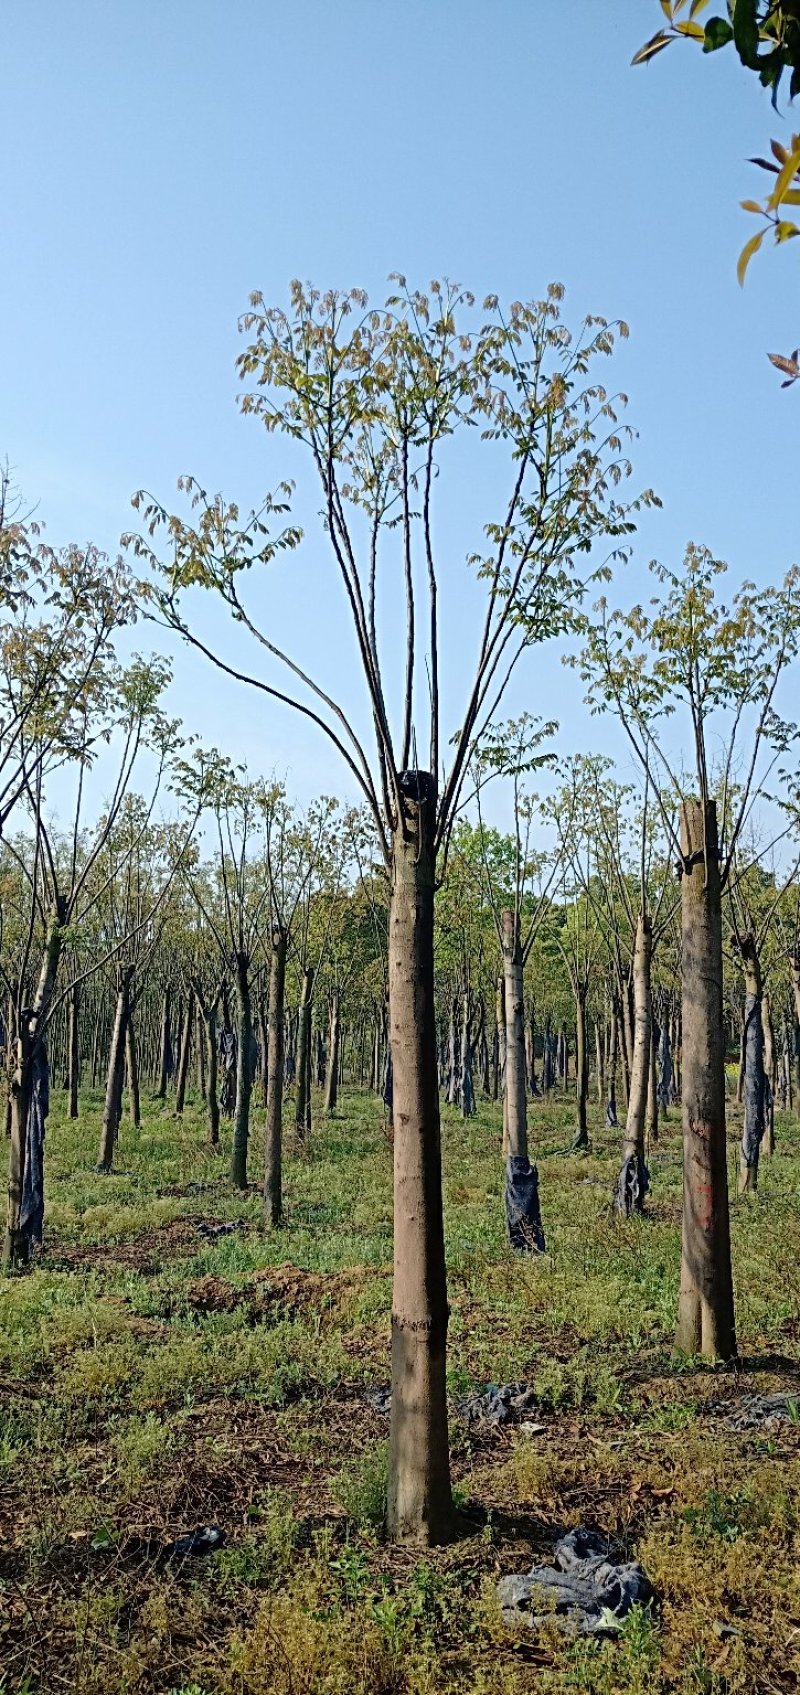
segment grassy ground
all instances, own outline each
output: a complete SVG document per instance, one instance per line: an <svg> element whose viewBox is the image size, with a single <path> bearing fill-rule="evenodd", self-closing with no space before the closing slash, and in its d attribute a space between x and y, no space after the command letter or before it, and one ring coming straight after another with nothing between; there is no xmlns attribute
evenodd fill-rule
<svg viewBox="0 0 800 1695"><path fill-rule="evenodd" d="M429 1554L387 1548L380 1538L388 1422L367 1403L365 1388L387 1383L391 1276L391 1152L375 1102L347 1093L335 1121L315 1129L311 1157L287 1161L287 1226L265 1234L258 1191L232 1193L224 1161L206 1153L201 1116L149 1106L140 1132L123 1126L117 1173L94 1174L100 1101L85 1100L80 1123L69 1125L56 1095L48 1135L48 1227L44 1257L30 1273L0 1282L0 1689L5 1694L145 1695L437 1695L441 1692L711 1692L797 1690L800 1677L800 1427L738 1433L727 1427L730 1409L753 1390L800 1389L800 1126L779 1119L777 1157L763 1165L759 1197L732 1203L740 1371L712 1371L671 1355L679 1255L680 1138L677 1121L668 1125L652 1157L653 1190L646 1222L619 1225L608 1217L618 1138L596 1124L589 1158L567 1156L573 1109L557 1102L533 1114L549 1253L536 1261L513 1259L504 1245L497 1109L484 1106L467 1126L446 1110L443 1133L451 1324L449 1374L452 1397L490 1381L528 1379L537 1392L536 1434L505 1429L479 1438L451 1419L453 1470L466 1531L455 1545ZM660 1598L654 1614L635 1613L618 1641L569 1645L552 1630L519 1641L501 1625L493 1595L496 1576L548 1558L558 1533L581 1521L613 1534L642 1560ZM225 1548L205 1560L169 1560L166 1543L208 1521L224 1528ZM244 1227L208 1242L197 1224L239 1219Z"/></svg>

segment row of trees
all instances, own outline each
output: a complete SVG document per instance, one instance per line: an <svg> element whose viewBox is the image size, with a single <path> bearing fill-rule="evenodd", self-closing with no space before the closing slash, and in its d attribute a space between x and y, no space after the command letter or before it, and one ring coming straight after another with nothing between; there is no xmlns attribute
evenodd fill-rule
<svg viewBox="0 0 800 1695"><path fill-rule="evenodd" d="M445 1384L447 1303L440 1165L440 1039L444 1025L434 909L446 910L458 864L474 883L452 900L485 910L483 954L492 976L500 959L509 1222L541 1234L527 1146L526 1005L537 956L568 987L575 1010L579 1142L586 1142L590 1020L601 969L621 1002L604 1049L630 1076L620 1201L625 1211L645 1192L641 1127L653 1054L653 962L680 953L680 1046L685 1149L684 1244L678 1339L686 1350L729 1358L735 1351L725 1154L723 892L748 979L745 1097L763 1069L763 944L778 920L791 927L797 731L780 713L780 692L795 660L799 621L797 572L766 595L745 584L727 607L720 598L721 564L695 547L647 610L586 612L591 589L627 551L641 503L621 498L631 470L616 399L597 375L626 326L591 317L572 335L562 320L562 290L505 308L446 283L415 292L400 278L380 311L357 289L345 295L294 286L287 310L254 298L244 320L243 407L306 459L319 490L320 536L340 588L365 690L366 712L354 716L293 647L282 647L268 603L272 572L305 542L286 480L250 515L184 477L189 511L170 513L156 498L136 496L145 529L124 539L146 575L150 611L224 672L311 723L344 765L362 812L344 831L326 805L298 831L281 792L255 787L220 758L180 744L160 705L166 670L158 659L119 666L113 642L141 600L125 569L86 551L49 555L18 514L4 518L7 820L14 802L25 807L34 832L28 852L4 835L17 875L18 966L7 967L12 1078L8 1258L25 1257L28 1208L39 1206L44 1032L71 989L102 971L113 980L115 1011L101 1166L110 1165L129 1037L176 903L191 903L190 927L203 937L186 984L208 1027L226 987L236 1003L233 1181L244 1182L255 1062L253 976L267 975L267 1210L279 1219L285 974L297 972L297 1121L307 1134L315 984L338 956L339 994L362 976L338 923L358 909L372 969L385 974L387 1076L394 1131L395 1221L389 1528L394 1536L437 1541L452 1531ZM503 694L535 644L568 631L595 710L616 713L640 774L634 873L611 772L600 761L576 760L555 801L543 806L529 788L532 773L553 760L548 725L499 722ZM439 569L448 531L447 472L463 484L473 450L491 466L495 501L468 557L469 594ZM459 1090L467 1111L474 1091L471 1025L491 1001L462 956L472 922L438 930L450 959L448 1038L453 1017L453 957L461 952ZM440 683L454 599L462 607L451 660L462 678L465 606L475 608L474 667L455 735L444 731ZM219 597L254 658L248 671L199 637L193 608L203 589ZM81 830L83 783L100 751L120 758L99 825ZM57 840L48 821L48 781L66 766L78 797L70 824ZM494 845L484 823L489 784L511 796L513 831ZM389 585L404 602L404 661L395 711L390 704L398 621ZM89 928L101 939L67 983L63 962ZM748 923L748 900L764 919L756 863L766 864L766 932ZM141 756L151 771L150 799L135 798L131 783ZM155 795L172 793L170 822L155 821ZM217 848L210 868L200 820L210 817ZM742 1145L747 1171L755 1171L755 1140ZM680 944L672 927L675 890L680 894Z"/></svg>

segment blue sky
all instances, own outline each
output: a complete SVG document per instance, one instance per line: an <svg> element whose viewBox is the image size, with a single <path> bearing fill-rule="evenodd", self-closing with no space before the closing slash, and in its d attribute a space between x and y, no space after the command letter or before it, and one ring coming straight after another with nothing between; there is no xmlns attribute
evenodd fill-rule
<svg viewBox="0 0 800 1695"><path fill-rule="evenodd" d="M643 521L636 555L676 560L688 539L707 542L741 576L778 577L793 560L799 399L781 390L765 352L790 350L800 338L793 248L754 261L744 291L736 284L735 258L751 227L737 201L762 187L748 160L786 127L729 52L710 60L679 44L647 69L630 69L631 54L660 21L656 0L297 0L259 0L5 0L3 31L4 264L0 268L0 445L55 541L92 539L112 551L131 521L130 494L144 484L168 502L181 471L246 503L299 467L292 454L236 410L237 318L253 288L282 303L292 275L326 286L360 284L379 300L392 269L425 286L432 275L454 276L480 294L537 297L554 278L566 284L568 321L592 310L628 320L632 338L615 362L614 382L630 394L629 420L637 426L634 483L656 487L665 505ZM190 728L261 770L287 772L296 793L347 792L323 745L301 724L218 678L195 656L179 653L171 704ZM352 649L330 596L320 547L314 541L276 583L274 615L308 661L350 701L358 697ZM452 597L446 633L447 702L456 716L475 643L474 601L458 587L481 514L469 491L452 505L445 574ZM575 679L552 653L532 657L509 705L559 717L566 752L612 740L583 710ZM205 607L201 622L226 655L238 651L218 612ZM642 591L636 567L614 592L622 604Z"/></svg>

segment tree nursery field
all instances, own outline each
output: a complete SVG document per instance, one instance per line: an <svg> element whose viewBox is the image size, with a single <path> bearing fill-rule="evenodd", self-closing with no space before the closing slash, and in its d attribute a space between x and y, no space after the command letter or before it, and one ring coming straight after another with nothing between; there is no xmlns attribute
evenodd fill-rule
<svg viewBox="0 0 800 1695"><path fill-rule="evenodd" d="M265 1231L262 1187L232 1190L223 1161L209 1147L200 1104L144 1099L140 1128L123 1122L113 1173L90 1173L103 1099L87 1090L75 1121L54 1089L48 1135L48 1234L36 1269L5 1284L0 1305L0 1662L4 1695L32 1690L175 1695L432 1695L436 1692L717 1692L795 1690L800 1672L800 1590L797 1510L800 1482L800 1129L794 1114L777 1113L774 1155L761 1161L759 1189L730 1203L740 1365L716 1365L672 1351L680 1246L681 1114L671 1110L648 1154L652 1187L645 1216L622 1219L609 1208L619 1161L619 1135L589 1106L590 1152L573 1154L574 1100L562 1090L531 1106L547 1252L515 1255L505 1240L500 1108L479 1097L474 1117L444 1106L442 1137L450 1314L447 1386L457 1537L425 1550L385 1541L392 1246L392 1148L379 1096L347 1086L337 1108L286 1161L283 1227ZM654 1595L606 1636L564 1635L555 1617L536 1628L503 1620L497 1580L550 1561L559 1536L586 1525L645 1570ZM729 1099L728 1159L734 1195L741 1113ZM179 1542L201 1526L213 1533L192 1550ZM514 1386L512 1395L485 1399L488 1386Z"/></svg>

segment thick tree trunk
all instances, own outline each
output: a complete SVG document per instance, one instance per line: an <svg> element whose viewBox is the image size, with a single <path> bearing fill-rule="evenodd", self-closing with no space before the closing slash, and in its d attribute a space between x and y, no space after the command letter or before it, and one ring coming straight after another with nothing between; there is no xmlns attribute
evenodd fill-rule
<svg viewBox="0 0 800 1695"><path fill-rule="evenodd" d="M125 1039L126 1045L126 1060L130 1117L132 1125L137 1129L141 1123L140 1091L137 1043L132 1013L129 1009Z"/></svg>
<svg viewBox="0 0 800 1695"><path fill-rule="evenodd" d="M111 1172L121 1119L127 1034L130 1011L129 995L131 974L126 971L123 975L117 994L109 1057L103 1121L97 1170Z"/></svg>
<svg viewBox="0 0 800 1695"><path fill-rule="evenodd" d="M437 785L433 775L415 771L402 776L402 812L393 836L389 932L389 1009L393 1086L394 1144L394 1270L392 1324L392 1390L387 1523L390 1537L433 1545L447 1540L453 1531L446 1395L446 1344L448 1317L442 1203L440 1127L435 1018L433 940L435 865L433 846Z"/></svg>
<svg viewBox="0 0 800 1695"><path fill-rule="evenodd" d="M269 990L268 1031L268 1093L266 1115L265 1179L265 1203L269 1222L274 1228L280 1224L282 1217L282 1115L284 1068L284 1012L287 939L285 933L276 925L273 930Z"/></svg>
<svg viewBox="0 0 800 1695"><path fill-rule="evenodd" d="M614 1202L616 1210L625 1216L641 1212L648 1187L648 1175L645 1163L645 1124L651 1068L651 982L652 924L647 916L640 913L637 920L632 967L633 1004L634 1008L632 1069L621 1165L615 1189Z"/></svg>
<svg viewBox="0 0 800 1695"><path fill-rule="evenodd" d="M249 980L249 959L245 953L237 953L236 958L237 1054L236 1092L231 1162L231 1180L237 1188L246 1190L250 1108L253 1074L252 1052L253 1048L252 1008Z"/></svg>
<svg viewBox="0 0 800 1695"><path fill-rule="evenodd" d="M338 1098L340 1033L339 994L334 990L331 995L329 1033L329 1049L324 1107L325 1115L332 1115L336 1109Z"/></svg>
<svg viewBox="0 0 800 1695"><path fill-rule="evenodd" d="M744 1046L744 1081L743 1086L744 1118L739 1177L739 1193L751 1192L757 1189L759 1155L766 1126L766 1082L762 1004L763 982L755 939L749 935L742 941L740 949L745 973Z"/></svg>
<svg viewBox="0 0 800 1695"><path fill-rule="evenodd" d="M311 1027L312 1005L315 972L313 967L307 966L302 970L301 995L298 1013L296 1110L295 1118L298 1140L303 1144L311 1127Z"/></svg>
<svg viewBox="0 0 800 1695"><path fill-rule="evenodd" d="M70 1119L77 1119L79 1115L80 1057L80 997L78 987L73 987L69 995L68 1026L68 1115Z"/></svg>
<svg viewBox="0 0 800 1695"><path fill-rule="evenodd" d="M683 1118L684 1166L681 1278L676 1343L681 1352L728 1360L736 1356L726 1154L725 1075L721 902L716 805L709 801L705 810L698 800L686 800L681 808L682 888L682 942Z"/></svg>

